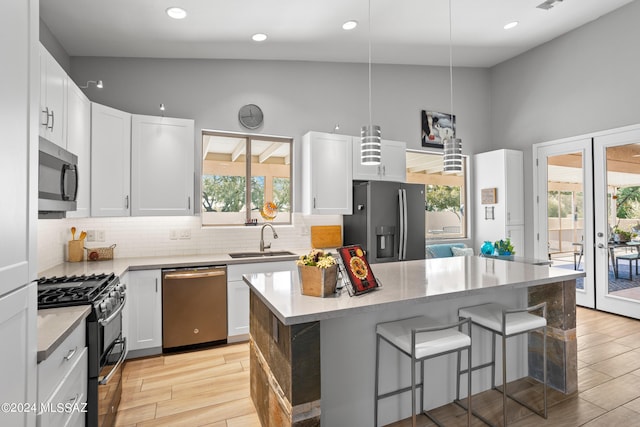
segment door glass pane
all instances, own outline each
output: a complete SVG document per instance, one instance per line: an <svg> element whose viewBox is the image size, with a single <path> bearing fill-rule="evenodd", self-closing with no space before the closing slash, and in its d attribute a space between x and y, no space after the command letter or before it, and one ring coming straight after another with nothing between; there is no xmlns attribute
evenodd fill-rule
<svg viewBox="0 0 640 427"><path fill-rule="evenodd" d="M548 248L549 259L553 261L553 266L583 271L586 262L584 250L584 207L583 162L582 153L578 152L547 157L548 168L547 173L547 214ZM584 278L576 279L576 289L584 290Z"/></svg>
<svg viewBox="0 0 640 427"><path fill-rule="evenodd" d="M640 231L640 169L638 163L638 156L639 146L634 144L612 147L607 147L606 152L606 171L608 226L608 251L609 255L608 288L608 293L616 296L634 299L640 299L640 278L637 263L640 256L640 243L638 235Z"/></svg>

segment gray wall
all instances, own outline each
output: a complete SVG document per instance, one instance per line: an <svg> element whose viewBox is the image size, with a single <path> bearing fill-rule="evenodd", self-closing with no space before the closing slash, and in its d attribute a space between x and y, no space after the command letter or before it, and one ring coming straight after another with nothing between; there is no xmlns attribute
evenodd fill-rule
<svg viewBox="0 0 640 427"><path fill-rule="evenodd" d="M51 32L47 25L40 18L39 25L39 39L42 44L47 50L56 60L60 64L67 74L70 74L71 68L71 60L65 49ZM84 82L80 84L86 83Z"/></svg>
<svg viewBox="0 0 640 427"><path fill-rule="evenodd" d="M330 132L338 123L342 134L359 135L360 127L368 122L368 84L367 64L235 60L144 59L73 57L71 77L77 82L102 79L105 86L101 91L92 86L85 91L92 101L136 114L160 115L159 104L165 103L165 116L195 119L196 137L195 145L196 153L200 152L199 129L242 131L237 118L238 108L247 103L255 103L261 106L265 115L264 125L255 132L294 137L294 182L300 183L301 153L297 146L303 134L310 130ZM446 112L450 111L449 76L448 67L373 65L373 121L382 126L383 138L406 141L409 148L420 149L420 109L430 109ZM454 70L454 107L458 122L458 135L463 138L465 155L488 150L491 141L489 130L490 116L489 69L462 68ZM294 211L301 211L299 183L294 192Z"/></svg>
<svg viewBox="0 0 640 427"><path fill-rule="evenodd" d="M491 148L516 148L524 151L526 255L532 256L533 252L533 177L532 144L640 123L640 56L638 42L640 38L640 2L635 1L626 6L548 43L495 67L491 71Z"/></svg>

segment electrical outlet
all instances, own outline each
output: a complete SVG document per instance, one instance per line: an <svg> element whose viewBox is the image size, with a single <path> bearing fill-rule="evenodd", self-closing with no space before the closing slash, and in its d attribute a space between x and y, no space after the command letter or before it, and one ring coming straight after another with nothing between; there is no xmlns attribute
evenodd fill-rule
<svg viewBox="0 0 640 427"><path fill-rule="evenodd" d="M184 239L186 240L191 239L191 230L189 229L181 229L180 232L180 239Z"/></svg>
<svg viewBox="0 0 640 427"><path fill-rule="evenodd" d="M171 229L169 232L169 239L172 240L177 240L178 238L178 231L175 229Z"/></svg>
<svg viewBox="0 0 640 427"><path fill-rule="evenodd" d="M96 230L96 235L95 235L97 243L98 242L105 242L105 230Z"/></svg>
<svg viewBox="0 0 640 427"><path fill-rule="evenodd" d="M95 230L87 230L87 234L86 239L87 242L95 242L96 236Z"/></svg>

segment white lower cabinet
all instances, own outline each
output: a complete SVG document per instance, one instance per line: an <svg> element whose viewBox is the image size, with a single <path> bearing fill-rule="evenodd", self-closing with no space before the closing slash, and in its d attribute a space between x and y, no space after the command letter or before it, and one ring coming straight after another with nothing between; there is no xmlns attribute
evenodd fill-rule
<svg viewBox="0 0 640 427"><path fill-rule="evenodd" d="M128 271L127 276L126 290L127 300L123 316L123 332L126 331L128 351L129 357L136 357L162 353L162 289L161 270L141 270L139 271Z"/></svg>
<svg viewBox="0 0 640 427"><path fill-rule="evenodd" d="M88 380L88 352L85 338L86 328L83 320L48 358L38 364L38 404L37 427L85 426L85 413L81 410L86 409Z"/></svg>
<svg viewBox="0 0 640 427"><path fill-rule="evenodd" d="M37 296L36 283L29 285L0 297L0 342L4 343L0 354L0 403L33 403L36 399L36 363L37 329L36 325L37 311ZM0 425L32 426L35 421L35 415L33 411L0 412ZM0 279L3 272L0 267Z"/></svg>
<svg viewBox="0 0 640 427"><path fill-rule="evenodd" d="M227 266L227 302L228 308L227 312L228 322L228 342L232 342L245 340L249 332L249 287L242 279L242 274L259 273L266 273L287 270L289 270L295 266L295 261L278 261L274 262L268 262L244 264L232 264Z"/></svg>

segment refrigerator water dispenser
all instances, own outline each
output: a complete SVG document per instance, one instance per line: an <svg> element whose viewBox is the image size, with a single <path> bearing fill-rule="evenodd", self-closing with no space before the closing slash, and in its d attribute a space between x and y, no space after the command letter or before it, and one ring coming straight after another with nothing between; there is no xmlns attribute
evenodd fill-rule
<svg viewBox="0 0 640 427"><path fill-rule="evenodd" d="M387 258L394 257L394 248L395 226L377 226L376 229L376 258Z"/></svg>

